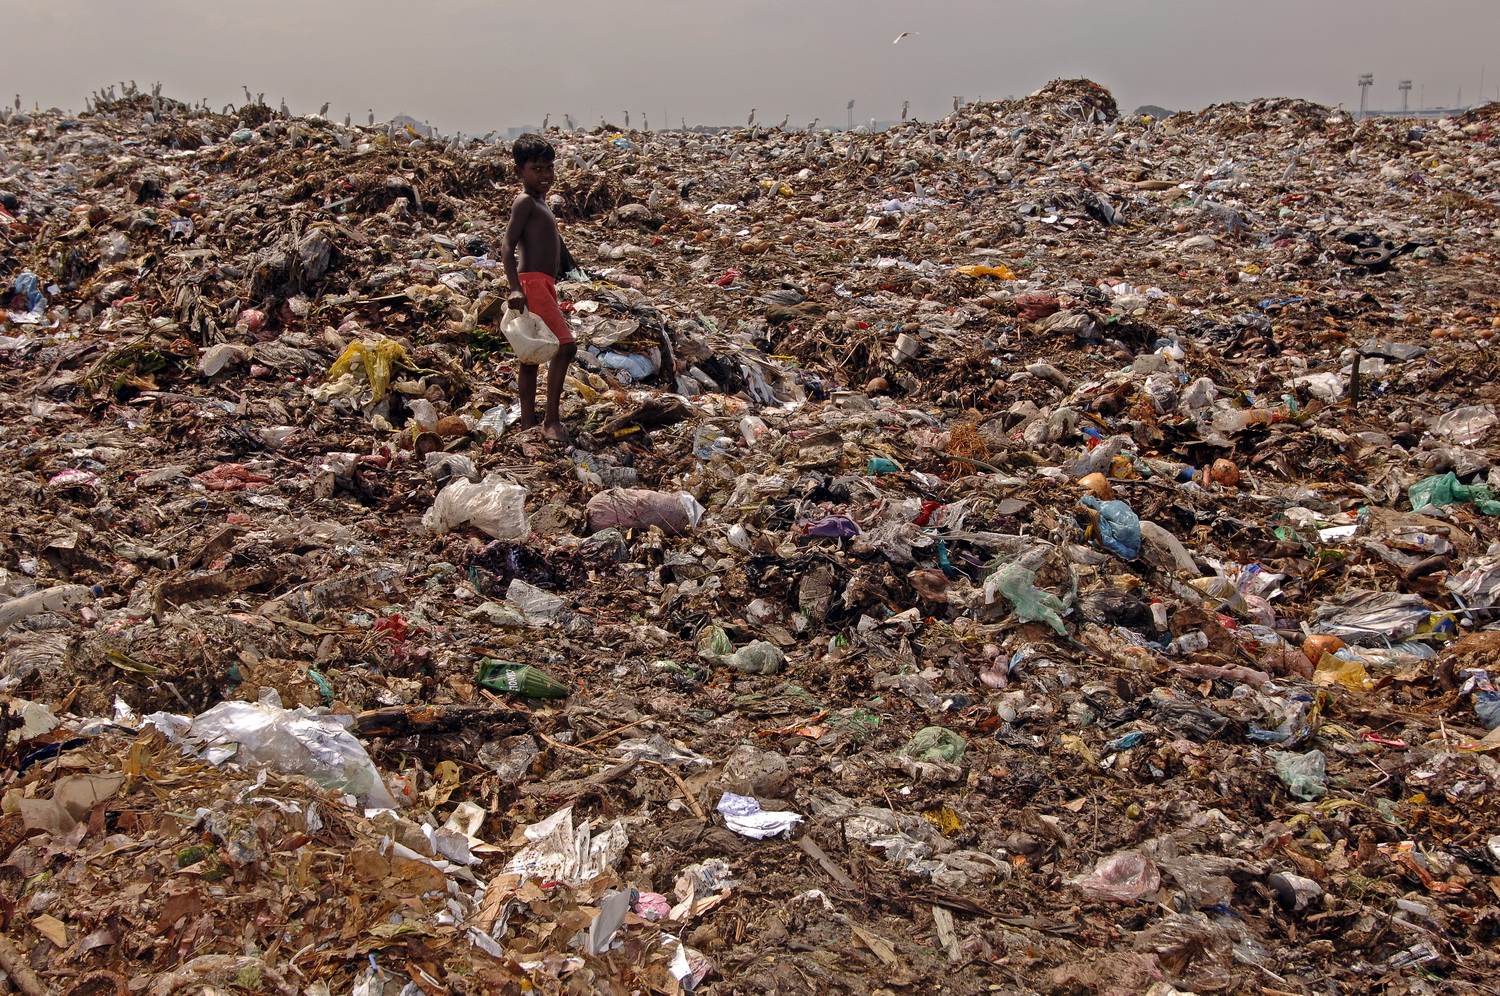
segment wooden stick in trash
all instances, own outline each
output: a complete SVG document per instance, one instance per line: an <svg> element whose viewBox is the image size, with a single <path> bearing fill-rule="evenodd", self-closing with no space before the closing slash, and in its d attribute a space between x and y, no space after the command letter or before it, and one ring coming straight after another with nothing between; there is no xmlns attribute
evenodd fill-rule
<svg viewBox="0 0 1500 996"><path fill-rule="evenodd" d="M470 725L502 722L511 723L525 723L528 714L509 709L483 706L416 705L377 709L360 713L354 723L353 732L365 737L388 737L451 732Z"/></svg>
<svg viewBox="0 0 1500 996"><path fill-rule="evenodd" d="M21 954L4 935L0 935L0 966L18 990L26 996L46 996L47 991L42 985Z"/></svg>
<svg viewBox="0 0 1500 996"><path fill-rule="evenodd" d="M676 783L681 790L685 800L700 821L707 822L708 818L701 806L681 776L668 765L660 762L647 762L665 771Z"/></svg>

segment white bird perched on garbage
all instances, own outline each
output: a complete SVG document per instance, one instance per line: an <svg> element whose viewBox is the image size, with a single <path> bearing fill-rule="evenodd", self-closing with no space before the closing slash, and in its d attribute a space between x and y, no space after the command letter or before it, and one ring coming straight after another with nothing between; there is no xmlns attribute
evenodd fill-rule
<svg viewBox="0 0 1500 996"><path fill-rule="evenodd" d="M893 40L893 44L899 43L903 38L919 34L919 32L911 31L904 31Z"/></svg>
<svg viewBox="0 0 1500 996"><path fill-rule="evenodd" d="M289 109L283 96L280 102L279 109L281 115L285 117L290 117Z"/></svg>
<svg viewBox="0 0 1500 996"><path fill-rule="evenodd" d="M330 106L330 102L325 102L321 107L319 111L319 116L326 117Z"/></svg>
<svg viewBox="0 0 1500 996"><path fill-rule="evenodd" d="M352 124L352 114L347 112L344 121L344 127L349 128Z"/></svg>
<svg viewBox="0 0 1500 996"><path fill-rule="evenodd" d="M777 126L777 130L784 130L789 120L789 113L783 119Z"/></svg>
<svg viewBox="0 0 1500 996"><path fill-rule="evenodd" d="M542 132L544 132L548 129L550 118L550 112L546 114L545 113L541 127Z"/></svg>
<svg viewBox="0 0 1500 996"><path fill-rule="evenodd" d="M245 102L247 105L253 102L253 97L247 86L242 84L242 89L244 90L245 98Z"/></svg>
<svg viewBox="0 0 1500 996"><path fill-rule="evenodd" d="M375 118L374 113L371 107L368 114L368 126L373 127L375 123Z"/></svg>
<svg viewBox="0 0 1500 996"><path fill-rule="evenodd" d="M805 130L810 132L815 130L821 118L816 117L808 123Z"/></svg>
<svg viewBox="0 0 1500 996"><path fill-rule="evenodd" d="M903 101L901 113L901 119L903 122L907 120L909 105L909 101Z"/></svg>
<svg viewBox="0 0 1500 996"><path fill-rule="evenodd" d="M754 125L757 109L752 106L747 123L747 127L750 127Z"/></svg>
<svg viewBox="0 0 1500 996"><path fill-rule="evenodd" d="M20 110L22 105L20 94L16 94L14 104L16 110Z"/></svg>
<svg viewBox="0 0 1500 996"><path fill-rule="evenodd" d="M624 123L625 129L629 130L630 122L630 115L628 110L622 112Z"/></svg>

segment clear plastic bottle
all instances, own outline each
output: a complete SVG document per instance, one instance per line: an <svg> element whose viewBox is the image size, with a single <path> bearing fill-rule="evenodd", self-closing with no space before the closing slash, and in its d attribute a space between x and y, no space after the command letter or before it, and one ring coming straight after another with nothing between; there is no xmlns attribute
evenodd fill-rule
<svg viewBox="0 0 1500 996"><path fill-rule="evenodd" d="M747 445L754 446L760 437L770 429L767 423L758 416L746 415L740 420L739 427Z"/></svg>

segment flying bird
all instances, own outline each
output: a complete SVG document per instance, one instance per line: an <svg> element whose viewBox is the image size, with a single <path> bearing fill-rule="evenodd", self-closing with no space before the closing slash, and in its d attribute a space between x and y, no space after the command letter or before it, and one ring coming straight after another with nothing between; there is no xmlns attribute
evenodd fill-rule
<svg viewBox="0 0 1500 996"><path fill-rule="evenodd" d="M903 38L918 34L920 32L910 31L903 32L894 39L893 44L899 43Z"/></svg>

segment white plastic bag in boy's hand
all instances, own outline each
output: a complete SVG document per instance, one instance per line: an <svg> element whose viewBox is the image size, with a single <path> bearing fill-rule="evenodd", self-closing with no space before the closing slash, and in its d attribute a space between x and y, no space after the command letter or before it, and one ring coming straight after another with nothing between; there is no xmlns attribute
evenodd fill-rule
<svg viewBox="0 0 1500 996"><path fill-rule="evenodd" d="M556 336L543 320L528 310L519 312L506 308L502 315L501 330L519 361L525 364L541 364L550 361L558 350L559 342Z"/></svg>

